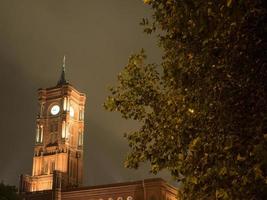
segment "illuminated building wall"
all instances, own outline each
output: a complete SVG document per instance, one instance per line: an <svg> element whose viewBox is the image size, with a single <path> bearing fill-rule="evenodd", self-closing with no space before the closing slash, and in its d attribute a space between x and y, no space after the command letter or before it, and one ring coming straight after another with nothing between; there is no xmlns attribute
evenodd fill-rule
<svg viewBox="0 0 267 200"><path fill-rule="evenodd" d="M62 183L64 187L77 187L82 184L83 170L83 147L84 125L84 108L86 99L85 94L78 92L73 86L66 82L65 76L61 77L56 87L44 89L39 89L38 92L39 112L37 116L35 141L33 162L32 175L24 176L23 190L32 192L35 191L51 190L53 181L53 172L56 171L63 173Z"/></svg>

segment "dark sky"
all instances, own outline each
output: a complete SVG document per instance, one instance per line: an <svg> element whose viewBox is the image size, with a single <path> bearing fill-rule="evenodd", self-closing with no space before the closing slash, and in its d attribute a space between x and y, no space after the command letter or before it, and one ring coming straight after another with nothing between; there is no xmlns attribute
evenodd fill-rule
<svg viewBox="0 0 267 200"><path fill-rule="evenodd" d="M66 55L67 78L76 88L87 95L85 118L85 144L84 177L85 185L92 185L141 179L153 176L148 173L148 167L143 167L136 171L123 168L123 161L128 150L127 142L123 137L124 132L135 128L137 124L121 119L119 113L110 113L104 110L102 105L108 94L107 87L115 84L117 75L126 63L131 53L139 51L143 47L149 53L151 61L159 61L161 56L160 51L157 47L154 39L142 33L142 28L139 24L141 18L150 14L149 8L145 6L141 0L11 0L0 0L0 78L1 90L0 103L1 107L0 116L0 179L9 184L17 185L19 174L31 172L37 108L37 88L55 86L60 74L63 55ZM171 182L171 177L164 172L158 175Z"/></svg>

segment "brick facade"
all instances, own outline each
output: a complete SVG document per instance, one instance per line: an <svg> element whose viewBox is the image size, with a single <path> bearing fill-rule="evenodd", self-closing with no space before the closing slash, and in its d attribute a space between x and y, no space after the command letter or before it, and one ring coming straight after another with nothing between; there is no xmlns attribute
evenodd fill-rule
<svg viewBox="0 0 267 200"><path fill-rule="evenodd" d="M159 179L146 179L142 181L128 182L112 184L87 187L82 187L67 189L53 188L53 190L47 191L43 191L26 193L21 196L26 200L33 200L35 199L46 200L50 199L55 200L177 200L177 190L173 187L168 184L162 179L158 178Z"/></svg>
<svg viewBox="0 0 267 200"><path fill-rule="evenodd" d="M19 191L22 199L27 200L39 199L42 200L70 200L74 199L83 200L176 200L177 190L173 187L169 185L162 179L147 179L142 181L119 183L106 185L87 187L82 187L83 167L83 144L84 122L85 94L81 93L77 90L65 80L65 65L63 65L62 75L56 87L38 90L39 111L36 122L36 135L33 162L32 175L22 175L20 179L20 184Z"/></svg>

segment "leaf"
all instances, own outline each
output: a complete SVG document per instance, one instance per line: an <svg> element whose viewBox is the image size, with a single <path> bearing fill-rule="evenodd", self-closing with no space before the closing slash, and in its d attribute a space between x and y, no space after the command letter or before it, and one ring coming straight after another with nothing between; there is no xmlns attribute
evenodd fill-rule
<svg viewBox="0 0 267 200"><path fill-rule="evenodd" d="M232 0L227 0L227 7L230 7L232 4Z"/></svg>
<svg viewBox="0 0 267 200"><path fill-rule="evenodd" d="M189 179L190 182L194 184L197 184L198 183L198 179L194 176L191 176Z"/></svg>
<svg viewBox="0 0 267 200"><path fill-rule="evenodd" d="M218 174L223 176L227 174L227 168L226 167L222 167L219 172L220 173Z"/></svg>
<svg viewBox="0 0 267 200"><path fill-rule="evenodd" d="M193 139L190 144L189 147L190 150L193 151L194 151L199 144L200 144L201 139L202 138L198 137L194 139Z"/></svg>
<svg viewBox="0 0 267 200"><path fill-rule="evenodd" d="M261 169L260 170L260 165L258 164L257 163L254 167L254 172L256 180L264 178L263 177L263 173Z"/></svg>
<svg viewBox="0 0 267 200"><path fill-rule="evenodd" d="M246 157L242 157L239 153L237 156L237 160L239 161L243 161L246 160Z"/></svg>
<svg viewBox="0 0 267 200"><path fill-rule="evenodd" d="M223 190L225 189L219 188L221 189L217 189L216 192L216 199L226 199L224 200L229 199L229 197L227 191Z"/></svg>
<svg viewBox="0 0 267 200"><path fill-rule="evenodd" d="M150 4L151 2L151 0L144 0L142 1L146 4Z"/></svg>

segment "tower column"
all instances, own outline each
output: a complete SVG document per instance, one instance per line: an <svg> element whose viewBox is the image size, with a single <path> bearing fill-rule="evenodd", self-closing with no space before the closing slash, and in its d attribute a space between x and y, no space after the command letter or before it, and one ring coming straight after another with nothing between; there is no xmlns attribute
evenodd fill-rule
<svg viewBox="0 0 267 200"><path fill-rule="evenodd" d="M39 106L36 123L36 130L34 151L32 171L32 176L27 176L23 183L25 185L21 185L22 190L29 192L38 191L53 190L53 199L60 199L61 197L60 192L62 188L79 186L82 182L82 178L80 175L83 169L81 159L82 161L82 144L79 139L79 130L83 130L84 126L83 118L79 117L79 113L83 112L86 98L85 94L80 92L67 82L65 75L65 57L64 57L60 79L55 87L38 90L38 98ZM80 152L81 158L76 157L78 151ZM57 173L52 172L57 169Z"/></svg>

